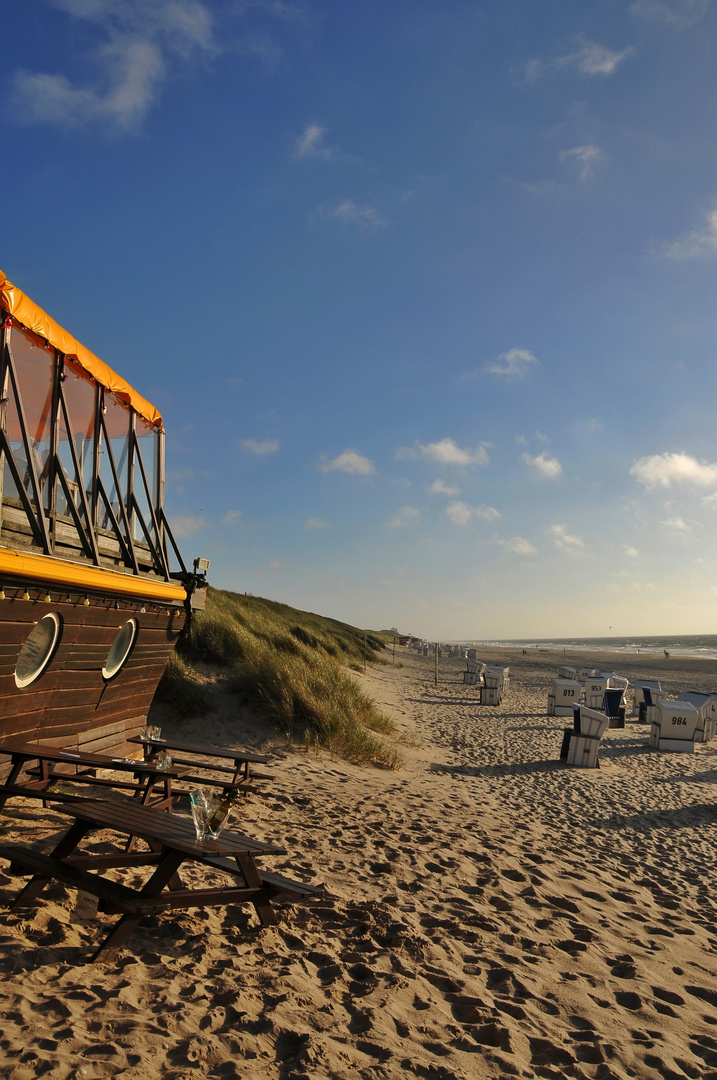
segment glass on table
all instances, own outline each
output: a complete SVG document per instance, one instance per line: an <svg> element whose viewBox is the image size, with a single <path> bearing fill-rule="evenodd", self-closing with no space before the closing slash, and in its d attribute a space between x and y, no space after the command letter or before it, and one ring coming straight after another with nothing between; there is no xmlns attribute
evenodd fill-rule
<svg viewBox="0 0 717 1080"><path fill-rule="evenodd" d="M192 813L197 839L201 841L206 838L208 824L214 810L214 797L210 789L202 787L191 790L190 797Z"/></svg>
<svg viewBox="0 0 717 1080"><path fill-rule="evenodd" d="M154 760L155 767L159 770L164 771L171 768L173 761L172 757L165 749L159 752Z"/></svg>

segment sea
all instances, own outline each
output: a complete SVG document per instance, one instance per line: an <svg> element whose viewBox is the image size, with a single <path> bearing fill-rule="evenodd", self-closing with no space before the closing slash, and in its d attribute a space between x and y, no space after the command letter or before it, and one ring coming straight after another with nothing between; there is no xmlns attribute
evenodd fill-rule
<svg viewBox="0 0 717 1080"><path fill-rule="evenodd" d="M614 637L519 639L485 639L478 641L463 641L455 643L466 646L480 644L501 647L553 650L584 650L622 652L634 654L642 652L649 653L662 653L666 651L675 656L693 656L717 660L717 634L715 635L697 635L642 637Z"/></svg>

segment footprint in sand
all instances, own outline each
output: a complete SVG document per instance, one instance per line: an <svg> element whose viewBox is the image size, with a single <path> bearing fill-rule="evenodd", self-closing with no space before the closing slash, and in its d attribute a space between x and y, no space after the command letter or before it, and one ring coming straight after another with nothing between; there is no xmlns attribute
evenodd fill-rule
<svg viewBox="0 0 717 1080"><path fill-rule="evenodd" d="M642 1006L642 1001L639 995L635 992L623 991L617 991L615 994L615 999L620 1006L631 1011L638 1011Z"/></svg>

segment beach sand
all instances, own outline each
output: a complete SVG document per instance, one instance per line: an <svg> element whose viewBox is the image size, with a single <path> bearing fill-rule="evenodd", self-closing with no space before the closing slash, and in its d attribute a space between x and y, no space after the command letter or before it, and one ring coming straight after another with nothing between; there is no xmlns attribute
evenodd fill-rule
<svg viewBox="0 0 717 1080"><path fill-rule="evenodd" d="M84 965L107 923L78 893L53 884L39 909L0 913L1 1078L270 1078L274 1080L421 1077L430 1080L461 1078L717 1078L716 821L717 742L698 746L692 755L647 750L647 726L631 722L602 738L599 770L569 768L558 761L562 730L571 721L546 715L548 685L560 664L607 666L628 677L659 678L667 691L717 689L715 662L671 657L482 649L479 656L511 666L511 684L500 708L480 707L475 688L462 685L463 661L441 658L436 686L433 660L397 648L395 666L376 666L354 676L399 725L407 764L397 772L355 767L328 755L290 751L228 695L216 715L195 725L163 715L160 722L209 740L273 749L275 778L240 811L237 824L250 835L285 843L290 855L263 861L290 876L325 885L325 895L308 902L278 906L279 926L262 930L251 907L149 917L109 965ZM67 819L28 800L13 799L3 812L4 839L48 845ZM8 904L20 885L0 864L0 902Z"/></svg>

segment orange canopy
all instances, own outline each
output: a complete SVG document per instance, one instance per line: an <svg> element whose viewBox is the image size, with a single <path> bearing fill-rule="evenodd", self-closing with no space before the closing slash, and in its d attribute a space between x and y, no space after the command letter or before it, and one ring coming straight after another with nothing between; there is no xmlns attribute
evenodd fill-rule
<svg viewBox="0 0 717 1080"><path fill-rule="evenodd" d="M135 411L151 423L162 428L162 418L158 410L94 354L68 333L25 294L8 280L0 269L0 306L7 310L18 322L36 334L44 338L56 349L75 360L101 385L129 403Z"/></svg>

